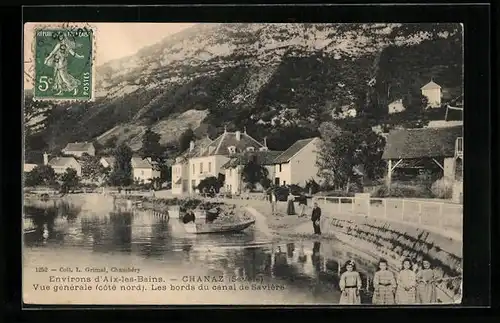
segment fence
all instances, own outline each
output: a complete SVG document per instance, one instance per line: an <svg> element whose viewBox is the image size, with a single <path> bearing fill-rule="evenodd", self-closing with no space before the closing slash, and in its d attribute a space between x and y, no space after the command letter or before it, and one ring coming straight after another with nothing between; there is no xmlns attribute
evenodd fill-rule
<svg viewBox="0 0 500 323"><path fill-rule="evenodd" d="M343 197L316 196L312 199L323 207L329 213L361 215L419 225L454 231L458 233L462 233L463 223L463 205L437 201L414 200L408 199Z"/></svg>

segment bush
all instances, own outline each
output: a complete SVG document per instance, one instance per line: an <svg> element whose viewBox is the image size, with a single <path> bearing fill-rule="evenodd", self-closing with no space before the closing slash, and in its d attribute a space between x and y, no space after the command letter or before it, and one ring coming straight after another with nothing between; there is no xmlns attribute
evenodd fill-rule
<svg viewBox="0 0 500 323"><path fill-rule="evenodd" d="M306 183L305 190L308 194L315 194L320 191L320 186L313 178Z"/></svg>
<svg viewBox="0 0 500 323"><path fill-rule="evenodd" d="M451 179L446 177L444 177L437 180L432 184L431 189L433 196L437 198L446 199L451 199L453 194L453 188L454 180Z"/></svg>
<svg viewBox="0 0 500 323"><path fill-rule="evenodd" d="M433 196L432 192L427 186L423 185L409 185L393 183L390 189L385 184L374 188L372 192L371 191L371 196L375 197L386 198L390 197L397 198L432 198Z"/></svg>

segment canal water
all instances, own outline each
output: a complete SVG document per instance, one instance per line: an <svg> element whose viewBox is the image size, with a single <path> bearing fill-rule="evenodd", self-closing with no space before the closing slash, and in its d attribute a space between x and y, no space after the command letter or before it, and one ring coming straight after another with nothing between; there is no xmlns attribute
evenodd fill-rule
<svg viewBox="0 0 500 323"><path fill-rule="evenodd" d="M186 233L178 219L167 219L147 211L80 212L72 210L68 205L60 204L58 208L25 208L26 215L32 219L34 231L24 234L23 265L23 289L25 302L41 304L53 303L66 304L245 304L268 305L313 304L338 304L340 297L338 286L339 262L343 263L348 259L355 259L366 289L366 276L372 276L374 260L335 240L323 241L287 241L272 244L265 230L260 230L258 225L237 234L217 234L195 235ZM126 277L140 276L143 283L120 283L115 291L105 278L113 276ZM362 292L363 303L369 303L369 293ZM94 289L88 290L88 284Z"/></svg>

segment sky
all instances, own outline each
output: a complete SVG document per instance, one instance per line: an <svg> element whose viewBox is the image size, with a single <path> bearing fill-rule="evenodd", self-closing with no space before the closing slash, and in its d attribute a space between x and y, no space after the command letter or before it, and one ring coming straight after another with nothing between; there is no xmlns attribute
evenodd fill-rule
<svg viewBox="0 0 500 323"><path fill-rule="evenodd" d="M96 30L95 36L96 50L95 64L98 66L110 61L132 55L142 48L156 43L168 36L195 25L194 23L90 23ZM32 67L29 61L33 59L32 47L34 35L34 29L36 26L51 25L59 25L62 23L27 23L24 27L24 50L25 72L29 72ZM29 77L25 76L25 88L32 88L31 82Z"/></svg>

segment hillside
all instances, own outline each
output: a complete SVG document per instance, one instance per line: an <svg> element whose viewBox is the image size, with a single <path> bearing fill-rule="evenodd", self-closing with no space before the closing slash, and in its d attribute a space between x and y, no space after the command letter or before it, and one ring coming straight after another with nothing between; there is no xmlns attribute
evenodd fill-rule
<svg viewBox="0 0 500 323"><path fill-rule="evenodd" d="M96 140L102 144L114 138L129 143L135 150L141 148L140 137L148 125L160 133L164 144L175 142L186 128L197 129L197 134L215 136L227 126L228 130L246 127L248 132L259 139L267 135L270 148L284 150L295 140L315 134L319 122L348 108L355 108L361 116L368 111L374 118L384 115L387 103L410 93L418 92L420 87L432 79L443 87L450 98L462 94L462 62L463 58L461 28L458 24L199 24L140 51L135 55L97 67L96 84L97 101L90 103L57 104L45 119L41 134L50 149L56 149L70 141Z"/></svg>

